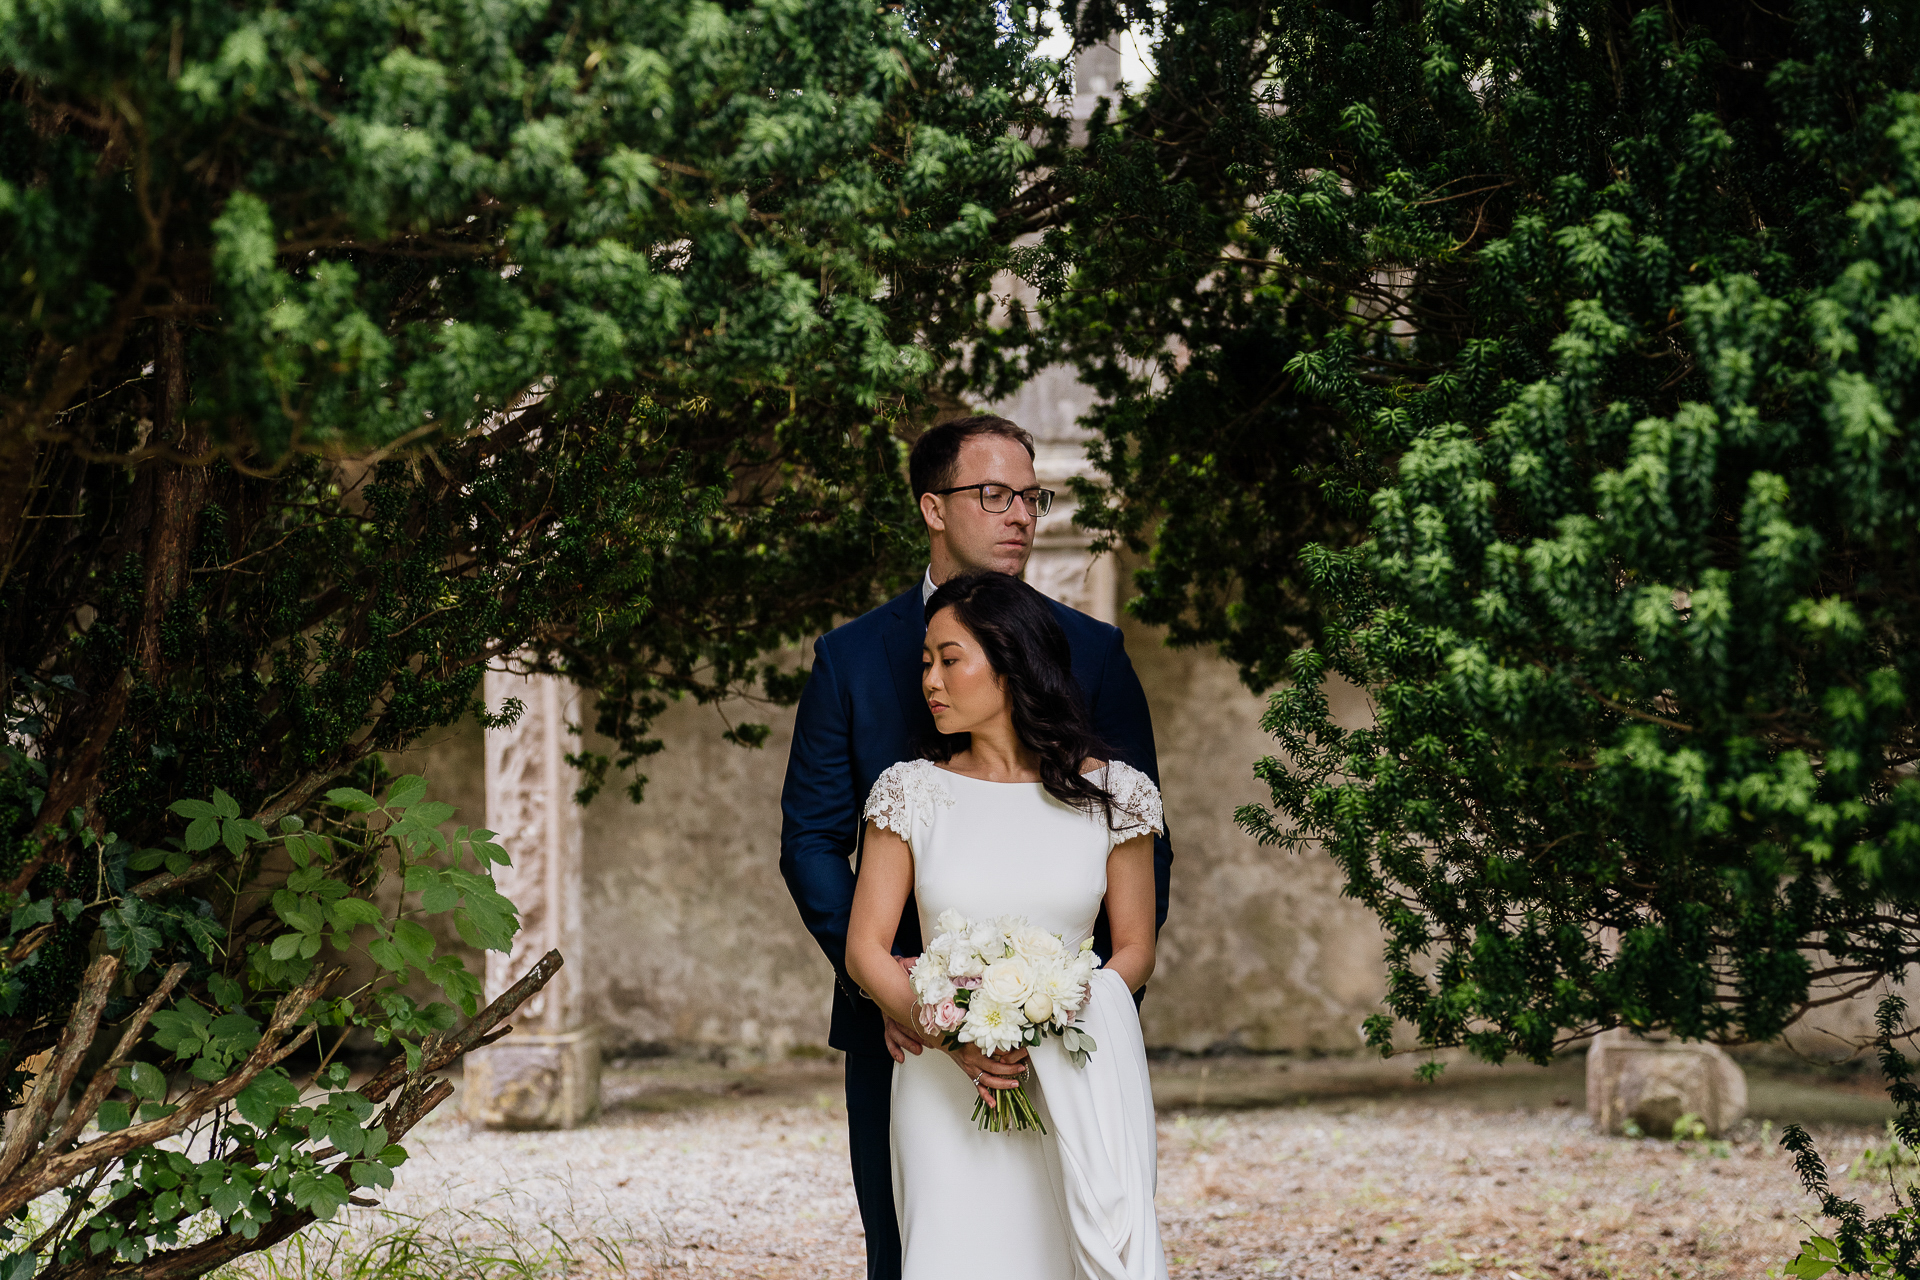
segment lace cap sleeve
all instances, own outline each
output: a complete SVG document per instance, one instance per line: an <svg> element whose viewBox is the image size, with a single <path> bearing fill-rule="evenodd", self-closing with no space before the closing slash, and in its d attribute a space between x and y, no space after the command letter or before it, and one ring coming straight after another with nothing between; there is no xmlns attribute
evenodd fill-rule
<svg viewBox="0 0 1920 1280"><path fill-rule="evenodd" d="M925 761L906 761L891 766L880 775L870 793L865 809L864 818L880 827L894 832L912 843L916 824L930 823L936 811L953 804L952 797L931 773L931 766Z"/></svg>
<svg viewBox="0 0 1920 1280"><path fill-rule="evenodd" d="M1110 835L1112 844L1116 845L1144 834L1165 832L1160 790L1146 775L1121 761L1112 761L1106 771L1106 787L1114 799L1115 809Z"/></svg>

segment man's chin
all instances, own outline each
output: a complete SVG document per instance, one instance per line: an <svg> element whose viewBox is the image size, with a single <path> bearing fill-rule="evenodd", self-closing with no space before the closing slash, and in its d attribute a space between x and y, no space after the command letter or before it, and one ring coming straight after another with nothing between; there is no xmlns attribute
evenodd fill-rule
<svg viewBox="0 0 1920 1280"><path fill-rule="evenodd" d="M996 553L989 559L988 568L992 571L1018 577L1022 575L1031 554L1031 547L1026 547L1015 551L1011 549L996 549Z"/></svg>

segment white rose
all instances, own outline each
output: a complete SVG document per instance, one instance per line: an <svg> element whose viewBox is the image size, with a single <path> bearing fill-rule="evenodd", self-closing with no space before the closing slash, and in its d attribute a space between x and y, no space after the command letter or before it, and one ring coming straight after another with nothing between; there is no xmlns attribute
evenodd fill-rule
<svg viewBox="0 0 1920 1280"><path fill-rule="evenodd" d="M997 959L1004 955L1005 945L1004 937L992 923L981 923L973 926L966 940L969 948L990 959Z"/></svg>
<svg viewBox="0 0 1920 1280"><path fill-rule="evenodd" d="M1036 1026L1042 1024L1053 1018L1054 1008L1051 999L1043 992L1036 992L1025 1002L1024 1012L1028 1021Z"/></svg>
<svg viewBox="0 0 1920 1280"><path fill-rule="evenodd" d="M929 967L924 977L916 969L913 985L917 997L920 1003L931 1006L952 998L956 989L950 978L942 971Z"/></svg>
<svg viewBox="0 0 1920 1280"><path fill-rule="evenodd" d="M1034 992L1034 968L1028 961L1016 956L996 961L986 966L980 990L991 1000L1013 1006L1023 1005Z"/></svg>
<svg viewBox="0 0 1920 1280"><path fill-rule="evenodd" d="M1013 933L1013 946L1016 954L1036 963L1052 960L1063 955L1065 949L1062 941L1057 935L1028 924L1023 924Z"/></svg>
<svg viewBox="0 0 1920 1280"><path fill-rule="evenodd" d="M969 944L956 946L950 954L947 965L947 973L951 979L979 977L984 971L985 963L976 948Z"/></svg>
<svg viewBox="0 0 1920 1280"><path fill-rule="evenodd" d="M968 920L956 911L949 909L940 913L935 922L935 930L943 935L962 935L968 928Z"/></svg>

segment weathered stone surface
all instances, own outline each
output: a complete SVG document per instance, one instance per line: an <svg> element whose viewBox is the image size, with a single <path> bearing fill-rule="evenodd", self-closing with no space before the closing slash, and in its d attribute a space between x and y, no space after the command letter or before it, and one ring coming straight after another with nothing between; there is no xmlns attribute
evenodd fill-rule
<svg viewBox="0 0 1920 1280"><path fill-rule="evenodd" d="M512 1037L469 1056L466 1068L466 1110L471 1123L514 1129L572 1127L598 1112L599 1038L582 1017L590 980L582 927L583 813L573 800L578 777L563 759L570 746L566 725L579 716L579 690L555 677L489 672L484 686L488 706L498 708L514 697L525 707L515 725L485 730L486 823L509 853L511 865L494 869L498 887L520 910L521 926L508 953L488 952L485 958L485 998L493 1000L550 949L560 950L566 965L516 1013Z"/></svg>
<svg viewBox="0 0 1920 1280"><path fill-rule="evenodd" d="M1586 1093L1589 1112L1597 1131L1619 1133L1629 1119L1647 1136L1665 1138L1672 1134L1676 1122L1688 1114L1698 1117L1709 1133L1718 1136L1746 1115L1747 1091L1743 1070L1717 1046L1669 1038L1639 1037L1621 1028L1598 1035L1588 1051Z"/></svg>
<svg viewBox="0 0 1920 1280"><path fill-rule="evenodd" d="M526 1130L573 1128L591 1119L598 1112L602 1055L598 1034L591 1028L563 1034L516 1033L466 1058L463 1106L469 1122L486 1128Z"/></svg>

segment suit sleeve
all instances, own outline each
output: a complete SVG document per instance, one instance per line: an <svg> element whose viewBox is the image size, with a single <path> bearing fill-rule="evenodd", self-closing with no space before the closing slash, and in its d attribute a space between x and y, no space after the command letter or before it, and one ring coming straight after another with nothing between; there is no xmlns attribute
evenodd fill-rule
<svg viewBox="0 0 1920 1280"><path fill-rule="evenodd" d="M850 860L859 839L861 803L852 762L849 707L824 637L815 644L815 662L798 706L794 736L782 793L781 870L804 923L822 949L847 994L857 996L859 990L847 974L845 959L846 940L856 876Z"/></svg>
<svg viewBox="0 0 1920 1280"><path fill-rule="evenodd" d="M1159 786L1160 782L1150 709L1142 686L1125 650L1121 632L1112 629L1110 650L1102 667L1098 688L1092 694L1090 710L1096 731L1121 760L1139 770ZM1170 828L1155 837L1156 926L1164 926L1169 909L1171 852Z"/></svg>

